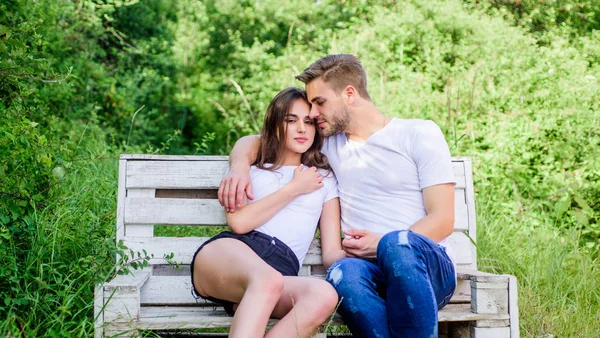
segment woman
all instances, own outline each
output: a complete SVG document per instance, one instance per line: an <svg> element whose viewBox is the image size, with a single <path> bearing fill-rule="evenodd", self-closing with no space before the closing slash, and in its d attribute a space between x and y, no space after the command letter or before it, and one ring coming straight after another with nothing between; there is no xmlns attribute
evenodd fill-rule
<svg viewBox="0 0 600 338"><path fill-rule="evenodd" d="M326 157L320 153L323 139L309 115L310 106L304 91L296 88L288 88L279 93L271 102L266 113L257 162L250 170L255 200L226 215L228 225L231 229L212 238L198 249L192 263L192 282L196 295L222 304L228 313L234 314L229 337L309 337L334 311L338 298L333 288L325 281L313 278L296 276L312 240L316 226L320 224L323 262L327 266L345 256L340 239L340 213L336 181L329 169ZM282 319L265 334L266 325L270 317Z"/></svg>

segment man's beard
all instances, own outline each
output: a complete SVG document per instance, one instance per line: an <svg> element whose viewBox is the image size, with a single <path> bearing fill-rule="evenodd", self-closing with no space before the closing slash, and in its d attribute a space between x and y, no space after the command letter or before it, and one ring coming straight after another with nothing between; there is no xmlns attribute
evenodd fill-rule
<svg viewBox="0 0 600 338"><path fill-rule="evenodd" d="M327 137L335 135L345 131L349 124L350 120L350 116L349 111L347 107L343 107L337 111L333 114L331 120L327 120L329 127L323 131L324 136Z"/></svg>

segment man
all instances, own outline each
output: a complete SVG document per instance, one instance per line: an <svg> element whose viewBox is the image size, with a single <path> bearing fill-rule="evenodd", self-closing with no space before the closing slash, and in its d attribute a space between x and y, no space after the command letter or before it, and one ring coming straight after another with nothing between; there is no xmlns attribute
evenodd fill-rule
<svg viewBox="0 0 600 338"><path fill-rule="evenodd" d="M367 91L367 81L364 69L356 56L341 54L327 56L315 62L296 78L304 83L312 106L309 117L314 118L327 139L322 150L327 157L338 180L342 222L345 237L342 242L347 257L336 262L329 268L327 279L335 288L342 300L338 310L355 337L437 337L437 311L450 300L456 285L455 269L446 247L445 238L452 234L454 225L454 179L449 150L441 131L433 121L387 118L372 102ZM254 161L258 140L255 136L239 139L230 156L231 170L221 183L218 198L230 213L246 196L253 198L248 176L249 165Z"/></svg>

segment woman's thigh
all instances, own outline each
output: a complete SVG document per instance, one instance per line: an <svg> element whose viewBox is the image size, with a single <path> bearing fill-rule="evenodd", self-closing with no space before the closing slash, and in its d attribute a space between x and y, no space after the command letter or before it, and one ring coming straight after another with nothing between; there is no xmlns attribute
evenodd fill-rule
<svg viewBox="0 0 600 338"><path fill-rule="evenodd" d="M194 261L194 285L197 291L203 296L208 296L229 301L236 303L240 302L248 286L252 280L267 280L272 276L280 274L266 263L249 247L239 240L230 238L220 238L206 245L199 251Z"/></svg>

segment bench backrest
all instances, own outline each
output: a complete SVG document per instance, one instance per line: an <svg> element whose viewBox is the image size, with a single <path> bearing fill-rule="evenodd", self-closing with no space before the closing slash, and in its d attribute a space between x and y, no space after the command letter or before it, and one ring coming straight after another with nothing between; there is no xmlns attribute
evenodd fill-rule
<svg viewBox="0 0 600 338"><path fill-rule="evenodd" d="M164 255L174 254L172 261L189 264L195 251L206 238L196 237L162 237L154 236L154 225L226 226L224 212L217 199L217 191L220 181L228 167L228 158L224 156L174 156L152 155L121 155L119 169L117 221L117 241L122 241L130 249L141 252L144 250L155 258L150 260L150 264L165 265ZM454 173L457 180L455 206L455 232L449 239L455 255L458 269L476 269L476 249L469 238L476 240L475 212L471 162L469 158L453 158ZM322 265L319 240L314 240L305 260L301 273L305 275L321 275L325 273Z"/></svg>

